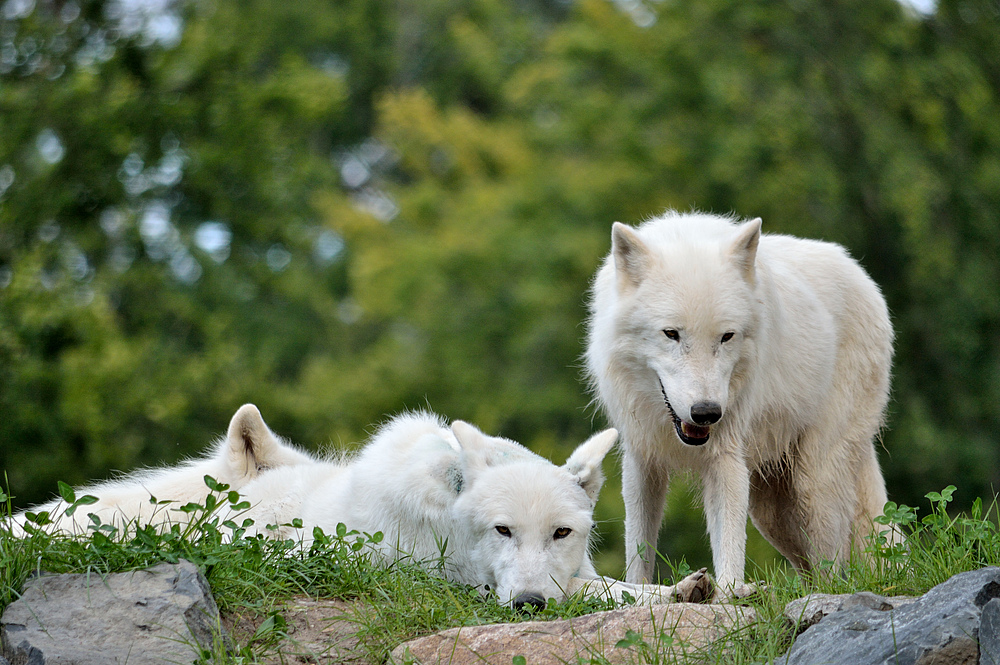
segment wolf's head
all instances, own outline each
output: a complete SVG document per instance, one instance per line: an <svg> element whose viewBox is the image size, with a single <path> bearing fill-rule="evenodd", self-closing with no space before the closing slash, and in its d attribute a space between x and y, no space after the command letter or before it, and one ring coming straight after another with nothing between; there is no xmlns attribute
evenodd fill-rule
<svg viewBox="0 0 1000 665"><path fill-rule="evenodd" d="M593 577L594 573L588 551L589 538L593 523L593 508L604 479L600 464L618 437L616 430L607 430L595 435L576 449L564 466L558 467L541 458L517 456L508 463L496 463L495 448L509 448L510 441L486 436L471 425L458 421L451 427L461 447L461 462L465 485L454 506L455 516L469 532L477 578L494 590L501 602L509 602L518 608L528 605L544 607L547 598L563 599L568 583L575 576Z"/></svg>
<svg viewBox="0 0 1000 665"><path fill-rule="evenodd" d="M755 323L756 256L761 228L760 218L738 226L720 218L707 216L678 216L659 219L636 230L617 222L612 229L612 252L619 306L619 329L624 349L640 372L649 374L648 392L659 392L680 441L693 447L708 443L714 426L725 418L735 377L752 341Z"/></svg>

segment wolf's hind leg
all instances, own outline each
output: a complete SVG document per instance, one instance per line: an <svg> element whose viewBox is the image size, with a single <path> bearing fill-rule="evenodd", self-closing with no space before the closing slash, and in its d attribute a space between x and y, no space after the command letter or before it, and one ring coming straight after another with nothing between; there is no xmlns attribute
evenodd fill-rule
<svg viewBox="0 0 1000 665"><path fill-rule="evenodd" d="M803 536L805 540L806 556L810 567L814 572L825 562L832 562L836 571L850 558L851 536L858 498L857 493L856 465L852 463L844 445L840 443L840 450L834 450L821 459L802 459L803 467L794 475L796 506L801 516Z"/></svg>
<svg viewBox="0 0 1000 665"><path fill-rule="evenodd" d="M802 516L798 508L793 483L792 472L785 461L757 469L751 475L751 484L749 508L750 516L754 525L770 544L792 563L798 571L809 571L808 549Z"/></svg>

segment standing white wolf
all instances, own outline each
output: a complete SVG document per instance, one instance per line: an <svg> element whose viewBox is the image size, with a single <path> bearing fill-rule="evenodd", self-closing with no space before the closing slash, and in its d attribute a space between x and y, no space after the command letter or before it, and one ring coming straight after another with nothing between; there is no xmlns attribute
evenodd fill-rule
<svg viewBox="0 0 1000 665"><path fill-rule="evenodd" d="M669 476L678 469L699 472L717 582L723 597L752 590L743 584L747 513L762 534L801 571L825 561L843 562L871 530L887 499L873 441L880 427L888 397L893 335L884 298L866 272L838 245L778 235L761 235L760 219L742 223L713 215L668 213L636 228L617 223L612 228L612 249L594 281L586 365L596 395L622 436L627 581L649 581Z"/></svg>
<svg viewBox="0 0 1000 665"><path fill-rule="evenodd" d="M633 585L597 576L589 555L594 505L604 479L600 464L618 436L614 430L601 431L576 449L564 466L558 467L511 440L488 436L460 420L447 427L436 415L412 413L391 419L353 459L322 460L296 450L271 433L254 405L244 405L234 417L226 438L205 459L85 489L101 500L66 518L57 502L43 507L55 518L55 528L80 533L90 512L124 528L150 523L163 524L187 520L187 513L148 502L152 491L160 501L175 497L183 503L205 499L204 474L212 474L238 491L252 507L223 518L253 519L249 533L311 542L314 526L331 535L341 522L354 531L385 534L375 547L378 554L389 560L404 558L439 569L446 578L495 592L502 602L539 607L549 598L562 599L577 592L621 600L625 591L642 603L705 599L711 584L702 570L673 586ZM26 515L15 515L15 530L20 533ZM296 517L302 519L302 527L291 526Z"/></svg>

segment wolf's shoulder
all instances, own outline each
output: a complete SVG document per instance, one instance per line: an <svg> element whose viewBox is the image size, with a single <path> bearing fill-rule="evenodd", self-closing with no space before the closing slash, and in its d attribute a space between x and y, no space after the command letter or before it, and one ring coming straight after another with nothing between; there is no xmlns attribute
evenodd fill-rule
<svg viewBox="0 0 1000 665"><path fill-rule="evenodd" d="M427 437L434 437L442 440L457 451L458 445L446 420L437 414L427 411L408 411L393 416L378 427L371 439L369 446L385 440L397 442L414 441Z"/></svg>
<svg viewBox="0 0 1000 665"><path fill-rule="evenodd" d="M871 281L870 277L861 265L844 246L831 241L780 234L762 234L757 259L758 264L768 266L779 272L786 269L805 279L812 277L822 280L846 279L863 283Z"/></svg>
<svg viewBox="0 0 1000 665"><path fill-rule="evenodd" d="M376 455L390 455L398 459L410 456L457 457L460 449L458 442L444 419L436 414L426 411L413 411L395 415L381 425L361 451L362 457Z"/></svg>

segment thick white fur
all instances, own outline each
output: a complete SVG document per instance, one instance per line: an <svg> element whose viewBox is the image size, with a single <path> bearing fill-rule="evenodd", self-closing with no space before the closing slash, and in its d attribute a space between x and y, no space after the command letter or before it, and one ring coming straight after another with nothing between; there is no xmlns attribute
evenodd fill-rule
<svg viewBox="0 0 1000 665"><path fill-rule="evenodd" d="M597 398L622 436L623 492L626 508L627 581L649 581L654 570L650 551L655 547L670 474L686 468L700 473L717 583L724 595L746 593L743 583L747 513L763 535L799 569L806 570L824 560L841 562L872 528L872 517L880 515L887 497L874 446L888 397L893 335L884 299L875 283L839 245L778 235L760 235L760 219L741 224L715 215L667 213L636 228L615 223L612 234L612 249L594 280L586 364ZM677 432L666 399L685 428L696 423L690 409L698 403L719 405L722 415L702 445L686 445Z"/></svg>
<svg viewBox="0 0 1000 665"><path fill-rule="evenodd" d="M85 489L100 498L100 503L83 507L71 518L57 518L57 528L81 533L89 522L85 514L95 512L104 520L126 525L178 521L172 514L148 509L150 492L160 499L177 497L181 504L205 498L204 474L209 474L239 490L252 506L232 517L254 520L248 532L311 543L314 526L331 535L340 523L367 534L384 533L376 552L389 560L408 558L442 572L447 578L495 592L503 602L540 604L550 597L560 599L577 592L622 600L624 591L642 603L700 599L708 595L710 583L702 570L673 586L633 585L597 576L588 553L594 505L604 479L600 464L618 437L614 429L599 433L577 448L563 467L556 466L511 440L488 436L460 420L448 427L437 416L418 412L389 420L354 459L321 460L289 447L269 431L256 408L247 404L235 415L227 436L210 458ZM291 526L296 517L302 519L302 528ZM40 507L59 514L55 504Z"/></svg>
<svg viewBox="0 0 1000 665"><path fill-rule="evenodd" d="M614 429L600 432L579 447L561 468L508 439L487 436L471 425L458 420L449 427L437 416L422 412L395 417L384 425L352 461L321 462L273 470L247 485L242 491L254 507L247 515L257 524L290 524L294 516L303 519L302 529L284 527L273 535L310 542L313 526L332 534L339 523L367 534L384 533L376 552L390 560L405 558L441 571L446 578L493 592L504 602L522 603L549 598L561 599L581 590L591 595L621 599L623 590L643 603L697 599L708 592L703 570L674 586L630 585L596 575L588 550L594 504L604 479L600 464L618 436ZM570 529L566 537L555 537L560 529Z"/></svg>
<svg viewBox="0 0 1000 665"><path fill-rule="evenodd" d="M65 514L67 504L60 499L32 508L30 512L48 511L53 521L53 530L83 535L92 523L89 515L94 514L104 523L120 528L136 525L186 523L191 515L177 509L190 502L202 503L210 492L203 478L208 475L234 489L239 489L268 469L312 461L311 457L293 447L277 436L266 426L256 406L248 404L240 408L231 420L226 436L220 439L205 457L187 461L176 466L143 470L120 478L76 489L76 496L93 495L100 499L94 504L81 506L70 516ZM22 536L26 516L24 511L13 517L13 532ZM150 502L151 497L157 498L157 503Z"/></svg>

